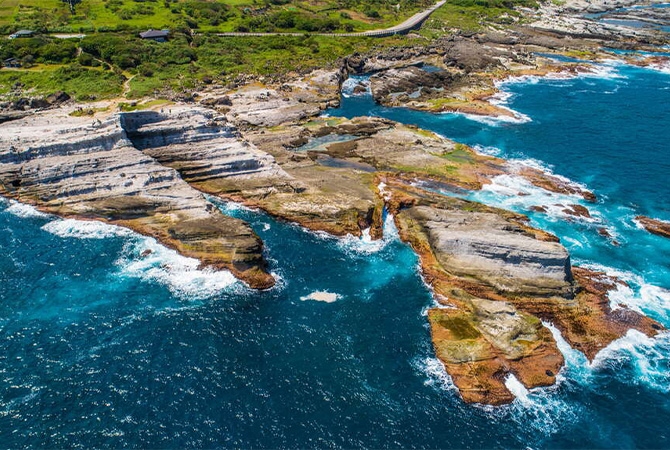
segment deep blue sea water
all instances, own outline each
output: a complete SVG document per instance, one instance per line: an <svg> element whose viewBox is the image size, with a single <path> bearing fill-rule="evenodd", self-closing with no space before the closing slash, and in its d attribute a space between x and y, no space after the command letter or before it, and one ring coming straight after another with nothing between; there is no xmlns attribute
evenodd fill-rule
<svg viewBox="0 0 670 450"><path fill-rule="evenodd" d="M264 241L278 286L265 292L250 291L227 274L195 271L196 263L157 245L155 241L109 226L47 217L20 205L5 202L0 205L0 432L0 447L93 447L394 448L617 448L670 446L670 336L648 339L635 332L612 345L592 363L558 339L568 361L557 387L517 393L520 398L510 406L497 408L463 405L431 348L425 312L433 300L417 272L417 257L398 240L389 221L385 241L374 243L315 234L236 205L217 203L224 211L249 221ZM628 279L631 288L620 290L612 301L632 305L670 326L670 271L670 242L640 230L632 220L637 213L669 219L670 74L611 64L594 76L559 80L528 79L506 84L501 101L518 113L518 120L504 123L378 107L367 96L344 98L342 108L328 114L351 116L373 114L421 126L484 151L554 171L595 191L600 201L590 206L595 220L567 222L557 206L546 214L530 214L535 224L557 233L578 263L594 265ZM534 204L576 203L577 199L551 195L514 177L503 177L471 198L525 212ZM332 303L303 299L318 290L338 294ZM596 229L606 227L614 238L603 238ZM139 255L149 247L154 252L144 259Z"/></svg>

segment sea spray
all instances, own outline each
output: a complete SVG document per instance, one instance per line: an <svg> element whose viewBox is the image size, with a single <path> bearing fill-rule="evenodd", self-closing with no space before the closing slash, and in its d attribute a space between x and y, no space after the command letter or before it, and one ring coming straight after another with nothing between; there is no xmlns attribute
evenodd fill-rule
<svg viewBox="0 0 670 450"><path fill-rule="evenodd" d="M72 219L58 219L45 224L42 228L43 230L63 238L96 239L104 239L112 237L128 237L136 234L129 229L96 221L88 221Z"/></svg>
<svg viewBox="0 0 670 450"><path fill-rule="evenodd" d="M199 299L210 298L228 290L232 287L241 288L241 285L229 271L208 268L200 269L200 261L182 256L175 251L162 246L154 238L140 238L130 241L125 245L121 256L115 263L119 268L121 276L136 277L146 281L158 282L166 285L173 294L185 299Z"/></svg>
<svg viewBox="0 0 670 450"><path fill-rule="evenodd" d="M9 204L5 209L6 212L14 215L21 218L48 218L53 217L48 214L41 212L34 207L30 205L12 200L5 202Z"/></svg>

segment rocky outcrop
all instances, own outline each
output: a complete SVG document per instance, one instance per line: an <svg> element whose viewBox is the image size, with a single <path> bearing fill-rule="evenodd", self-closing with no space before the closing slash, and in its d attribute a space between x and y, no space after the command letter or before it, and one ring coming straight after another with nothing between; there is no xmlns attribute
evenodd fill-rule
<svg viewBox="0 0 670 450"><path fill-rule="evenodd" d="M278 166L273 157L257 148L242 138L236 128L229 123L224 116L218 115L209 110L191 107L172 109L169 115L148 111L124 114L121 118L126 134L133 145L162 164L178 170L184 180L192 184L204 185L211 184L220 186L246 182L250 180L263 179L274 189L291 189L291 177Z"/></svg>
<svg viewBox="0 0 670 450"><path fill-rule="evenodd" d="M498 91L495 81L512 76L541 75L558 72L576 72L589 70L587 66L576 63L564 63L538 56L537 51L548 51L566 44L551 38L531 33L513 32L504 36L490 32L466 37L457 35L440 39L425 48L392 49L384 53L366 56L359 56L354 60L348 59L343 62L343 70L355 73L374 71L370 79L371 90L374 100L387 106L402 106L414 109L435 112L454 112L501 117L515 117L514 112L489 101ZM537 44L544 44L548 46L542 50Z"/></svg>
<svg viewBox="0 0 670 450"><path fill-rule="evenodd" d="M370 78L370 85L373 98L380 103L389 104L393 102L395 97L402 95L412 98L424 98L429 96L434 93L434 89L443 90L450 84L454 82L455 76L444 70L432 71L427 71L415 66L398 69L390 69L374 75Z"/></svg>
<svg viewBox="0 0 670 450"><path fill-rule="evenodd" d="M262 243L245 222L223 215L206 201L201 194L183 181L175 170L161 164L132 145L125 131L123 115L114 115L104 120L79 119L66 116L55 118L51 115L48 121L41 116L5 124L0 139L0 194L33 205L42 210L63 216L99 220L126 227L157 238L161 242L185 255L199 259L204 266L228 269L253 287L262 288L270 286L275 282L267 272L262 253Z"/></svg>
<svg viewBox="0 0 670 450"><path fill-rule="evenodd" d="M62 91L57 91L44 97L20 97L9 102L3 102L0 106L0 110L5 111L25 111L39 109L45 109L61 105L71 99L70 95Z"/></svg>
<svg viewBox="0 0 670 450"><path fill-rule="evenodd" d="M327 108L337 106L339 102L339 88L342 80L340 71L317 70L305 76L279 84L266 85L260 82L249 82L232 90L210 90L203 93L202 104L214 107L226 113L229 119L239 128L272 127L283 123L299 121L316 115Z"/></svg>
<svg viewBox="0 0 670 450"><path fill-rule="evenodd" d="M460 277L476 278L502 292L517 295L553 295L566 296L570 294L572 277L569 256L564 247L556 242L539 240L520 225L509 221L492 212L474 212L430 207L418 205L403 212L411 217L414 221L422 223L438 261L444 270Z"/></svg>
<svg viewBox="0 0 670 450"><path fill-rule="evenodd" d="M167 112L145 111L117 114L101 119L38 115L5 124L0 139L0 193L57 214L114 223L151 236L208 266L228 269L255 288L272 286L262 255L262 243L245 222L223 215L203 198L201 191L257 207L277 217L332 234L381 237L383 208L393 214L402 239L419 253L423 273L441 306L428 312L434 348L466 401L496 404L508 403L514 398L504 383L511 374L527 387L553 384L564 361L552 336L539 319L550 321L563 332L564 338L591 358L603 347L633 327L651 335L662 327L629 309L610 309L607 293L617 282L571 266L568 255L555 236L532 228L524 216L457 198L467 190L480 189L498 175L513 174L525 176L533 183L562 192L567 189L579 190L539 171L524 172L502 160L484 155L424 130L377 118L311 118L307 121L283 123L270 128L256 126L232 113L237 100L232 94L230 110L172 105Z"/></svg>
<svg viewBox="0 0 670 450"><path fill-rule="evenodd" d="M505 386L506 379L513 373L525 386L534 387L552 385L564 361L548 329L544 327L538 319L530 315L521 313L507 302L473 299L455 308L433 308L428 314L436 356L443 362L466 402L498 405L513 402L514 397Z"/></svg>
<svg viewBox="0 0 670 450"><path fill-rule="evenodd" d="M598 351L633 328L650 335L656 334L662 327L654 321L626 308L611 309L607 295L618 284L602 274L571 267L567 252L552 235L530 227L524 216L455 198L444 197L409 185L399 179L386 177L383 181L387 204L394 217L402 240L408 242L420 256L422 271L427 282L433 287L436 298L442 306L429 311L432 339L437 353L465 401L495 404L510 403L514 397L504 383L511 374L528 388L552 384L563 363L563 359L550 332L542 326L540 319L553 323L569 343L592 359Z"/></svg>
<svg viewBox="0 0 670 450"><path fill-rule="evenodd" d="M445 52L443 58L444 64L448 67L455 67L467 73L488 70L504 69L505 67L500 60L501 58L510 57L509 53L495 47L487 46L475 40L463 39L451 41L445 44Z"/></svg>
<svg viewBox="0 0 670 450"><path fill-rule="evenodd" d="M670 222L654 219L644 216L639 215L634 219L645 229L651 233L658 235L663 237L670 238Z"/></svg>

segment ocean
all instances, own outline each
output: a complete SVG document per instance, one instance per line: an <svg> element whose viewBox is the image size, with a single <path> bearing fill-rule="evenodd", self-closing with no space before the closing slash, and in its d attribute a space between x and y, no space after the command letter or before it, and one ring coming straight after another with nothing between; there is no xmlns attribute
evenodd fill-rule
<svg viewBox="0 0 670 450"><path fill-rule="evenodd" d="M670 333L651 339L633 331L606 349L592 362L568 346L549 323L567 360L556 386L529 391L512 385L518 400L505 407L465 405L432 350L425 311L434 303L419 273L417 256L398 240L392 221L386 220L384 241L351 238L339 239L276 220L259 211L211 199L224 212L247 220L266 243L267 255L278 285L264 292L251 291L228 274L197 270L197 263L130 231L102 224L60 219L7 200L0 204L0 386L0 447L92 447L395 448L593 448L668 447L670 443ZM670 327L670 241L642 231L633 218L639 214L669 220L670 174L670 73L608 62L596 65L595 73L574 78L521 78L504 83L496 102L515 111L515 120L502 121L451 114L432 114L374 105L369 95L345 95L341 107L326 112L333 116L375 115L417 125L521 165L533 165L587 187L599 197L596 204L542 191L513 176L499 177L483 191L466 194L468 198L526 213L537 226L555 233L571 253L573 262L616 274L629 283L612 296L612 302L635 308ZM568 220L557 205L569 202L590 207L592 219ZM546 215L529 210L533 205L549 205Z"/></svg>

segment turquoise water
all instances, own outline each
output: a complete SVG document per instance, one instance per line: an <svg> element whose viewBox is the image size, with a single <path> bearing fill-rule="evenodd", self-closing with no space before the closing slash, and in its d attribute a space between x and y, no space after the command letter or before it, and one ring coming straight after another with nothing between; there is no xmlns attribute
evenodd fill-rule
<svg viewBox="0 0 670 450"><path fill-rule="evenodd" d="M670 337L651 340L632 332L591 363L559 341L568 361L557 386L528 393L520 389L515 404L497 409L464 405L432 352L425 315L433 300L418 274L416 256L398 240L389 221L383 243L326 237L231 204L217 203L225 212L248 220L267 245L267 256L279 283L267 292L253 292L227 275L197 271L195 263L157 245L153 240L103 225L61 220L6 201L0 205L0 280L0 447L260 447L373 447L440 448L581 447L598 448L669 447L667 424L670 419ZM548 215L532 214L532 221L557 233L579 263L597 264L630 280L630 289L619 292L617 300L641 309L669 326L670 299L662 288L670 287L667 263L670 243L638 229L631 219L639 213L670 219L667 200L670 76L664 73L612 65L595 77L566 80L526 80L504 86L510 96L502 100L520 116L512 123L482 123L463 116L429 114L377 107L368 97L348 97L332 115L378 115L420 125L485 151L544 167L591 188L601 199L590 207L597 222L566 222L557 207ZM551 197L511 176L470 197L526 212L531 204L579 201ZM332 304L305 299L318 290L338 295ZM611 231L611 240L596 233L601 226ZM509 195L525 189L530 196Z"/></svg>

